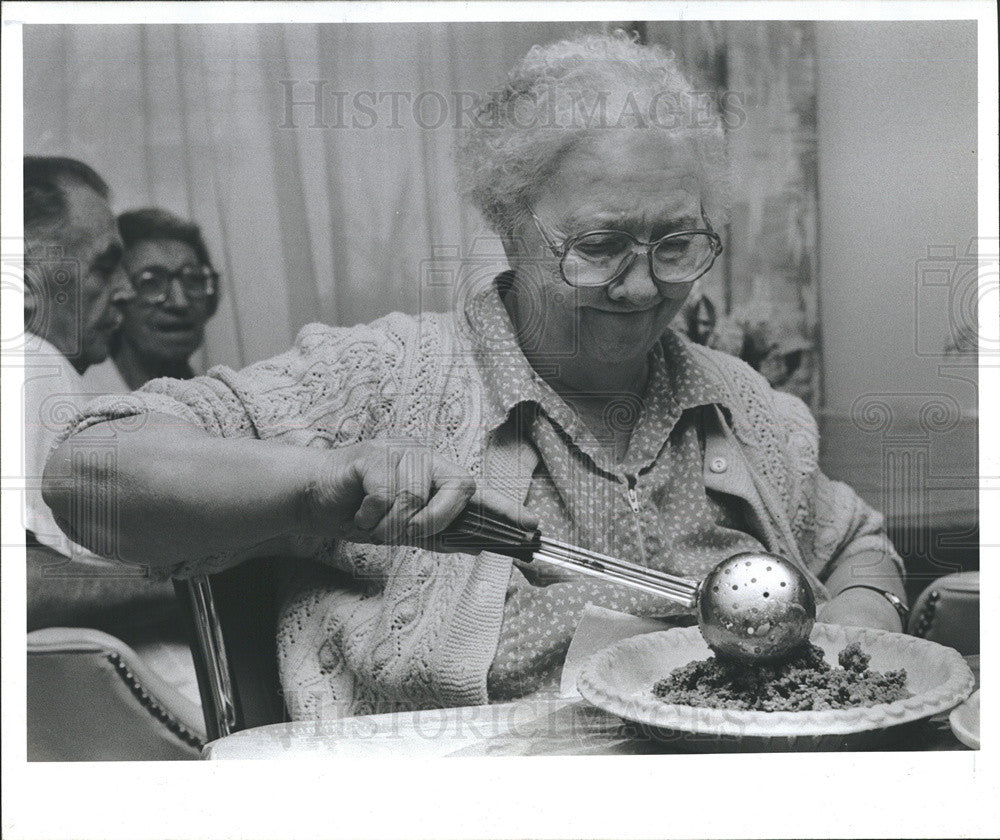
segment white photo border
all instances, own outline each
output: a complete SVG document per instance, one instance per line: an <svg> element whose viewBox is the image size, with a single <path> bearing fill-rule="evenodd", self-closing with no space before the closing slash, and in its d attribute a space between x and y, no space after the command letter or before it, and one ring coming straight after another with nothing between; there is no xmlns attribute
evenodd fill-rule
<svg viewBox="0 0 1000 840"><path fill-rule="evenodd" d="M16 549L5 549L3 559L3 837L14 838L298 837L633 837L988 836L1000 823L997 770L1000 734L995 715L984 714L981 752L551 758L296 762L27 764L25 760L24 561ZM979 235L997 236L997 11L990 2L854 2L664 2L655 3L556 3L416 2L380 3L4 3L3 8L2 241L20 241L22 23L73 23L523 20L769 19L885 20L970 19L979 21ZM1000 444L986 430L999 428L1000 369L994 363L980 369L983 696L995 698L999 685L994 670L1000 615L1000 517L995 514L1000 481ZM3 359L3 461L19 456L21 374ZM19 497L4 480L3 544L11 545L20 526ZM22 328L16 299L4 289L2 317L4 336ZM981 334L996 335L998 313L980 308Z"/></svg>

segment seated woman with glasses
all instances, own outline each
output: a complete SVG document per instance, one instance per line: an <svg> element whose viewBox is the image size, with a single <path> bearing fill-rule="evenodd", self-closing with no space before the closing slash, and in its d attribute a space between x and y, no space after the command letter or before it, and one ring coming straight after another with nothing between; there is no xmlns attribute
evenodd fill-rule
<svg viewBox="0 0 1000 840"><path fill-rule="evenodd" d="M77 510L93 510L117 491L122 554L180 576L225 567L265 548L312 560L294 568L276 632L284 696L293 718L310 718L435 705L467 705L520 696L553 684L585 604L690 623L684 609L657 596L498 554L442 554L414 546L430 529L426 510L441 510L433 470L449 469L525 507L546 536L694 579L735 552L765 549L784 555L804 570L821 605L819 620L902 630L894 599L903 595L900 561L885 537L882 519L845 486L819 472L817 425L801 400L776 392L742 361L686 341L669 327L699 276L710 270L724 243L712 225L724 216L726 165L721 123L707 123L673 57L617 36L588 36L532 49L466 128L458 150L466 191L503 243L510 269L494 279L473 264L456 271L454 313L393 315L353 328L304 327L290 352L238 372L221 368L188 382L159 380L129 399L92 403L52 462L68 466L72 450L117 429L117 466L112 473L100 459L75 459ZM50 505L68 519L74 494L52 486ZM108 527L87 519L78 529Z"/></svg>
<svg viewBox="0 0 1000 840"><path fill-rule="evenodd" d="M84 384L89 393L127 393L158 377L188 379L195 376L189 360L203 342L205 325L218 306L218 274L213 267L199 226L162 209L140 209L122 213L117 220L124 247L123 264L137 295L120 306L125 320L106 361L89 369L84 376Z"/></svg>
<svg viewBox="0 0 1000 840"><path fill-rule="evenodd" d="M137 209L120 214L117 221L124 248L122 262L136 295L120 305L124 323L112 342L108 359L87 369L82 380L88 394L125 394L160 376L186 380L195 376L189 360L203 343L205 322L216 312L219 294L218 279L199 227L164 209ZM197 685L185 632L172 586L166 581L122 578L111 579L105 588L95 581L88 594L90 601L98 601L110 591L116 592L114 613L96 609L89 622L117 636L130 645L150 668L191 700L198 701Z"/></svg>

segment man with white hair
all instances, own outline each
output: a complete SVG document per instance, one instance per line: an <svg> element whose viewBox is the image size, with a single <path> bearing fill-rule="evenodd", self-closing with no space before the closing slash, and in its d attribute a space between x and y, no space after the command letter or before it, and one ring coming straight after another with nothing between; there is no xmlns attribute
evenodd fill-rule
<svg viewBox="0 0 1000 840"><path fill-rule="evenodd" d="M29 545L41 544L70 559L93 564L95 556L69 540L57 525L39 490L45 461L61 425L87 401L81 377L86 368L107 358L110 339L122 322L117 302L132 298L131 286L121 266L122 244L108 201L109 187L91 167L70 157L24 157L25 299L25 427L26 525Z"/></svg>
<svg viewBox="0 0 1000 840"><path fill-rule="evenodd" d="M44 464L62 427L96 395L83 385L82 373L108 356L110 340L122 323L119 305L135 295L121 262L123 245L109 202L109 188L104 179L87 164L69 157L24 157L25 296L25 519L28 565L27 610L28 630L51 626L87 626L127 637L124 628L161 620L176 623L173 588L169 582L150 582L144 571L104 557L117 557L113 535L92 552L69 538L59 526L40 494Z"/></svg>

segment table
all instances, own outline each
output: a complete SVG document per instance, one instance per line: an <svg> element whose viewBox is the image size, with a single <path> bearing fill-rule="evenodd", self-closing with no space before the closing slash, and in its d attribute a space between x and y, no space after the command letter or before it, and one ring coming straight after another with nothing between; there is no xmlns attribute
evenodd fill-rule
<svg viewBox="0 0 1000 840"><path fill-rule="evenodd" d="M697 752L728 752L739 748L739 744L678 733L650 732L589 704L576 692L577 675L594 653L626 638L663 629L663 623L590 605L586 606L566 656L559 685L510 703L445 709L441 708L311 722L280 723L236 733L207 745L202 756L210 760L253 759L480 756L583 755L640 755ZM968 749L953 735L946 714L898 727L884 734L872 748L895 751ZM979 656L966 657L979 686Z"/></svg>
<svg viewBox="0 0 1000 840"><path fill-rule="evenodd" d="M653 733L637 731L635 727L579 699L566 699L551 691L510 703L446 709L435 709L313 722L281 723L240 732L210 743L202 756L209 760L331 758L420 758L449 756L634 755L684 753L693 750L691 741L677 736L664 738ZM967 750L952 733L945 714L902 727L877 746L882 751ZM702 743L697 751L727 751L723 744L717 750Z"/></svg>

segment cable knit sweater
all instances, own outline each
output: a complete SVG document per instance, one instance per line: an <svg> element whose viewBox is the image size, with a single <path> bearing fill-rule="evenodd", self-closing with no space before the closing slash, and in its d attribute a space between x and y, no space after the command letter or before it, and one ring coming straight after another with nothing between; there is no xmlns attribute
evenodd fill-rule
<svg viewBox="0 0 1000 840"><path fill-rule="evenodd" d="M469 469L474 476L523 500L538 456L518 434L484 383L480 363L484 354L518 351L486 328L477 312L497 291L492 285L475 293L454 314L390 315L367 325L341 329L315 324L302 328L291 351L236 372L221 366L191 381L155 380L131 396L94 401L77 419L70 432L104 420L155 411L175 415L219 436L270 439L292 446L337 447L372 439L419 441ZM430 706L487 703L487 675L498 645L513 561L498 555L441 555L410 547L371 546L303 537L288 547L289 553L318 562L295 565L276 633L280 673L288 710L295 720ZM738 359L689 343L685 347L723 391L727 410L706 414L706 463L724 455L734 466L722 477L705 468L705 486L745 503L744 518L762 544L793 559L806 571L821 601L827 596L822 581L837 563L864 553L877 560L893 554L880 517L843 484L829 480L818 469L818 432L811 414L799 399L772 390L764 379ZM210 573L239 562L239 556L192 557L169 572L177 576Z"/></svg>

